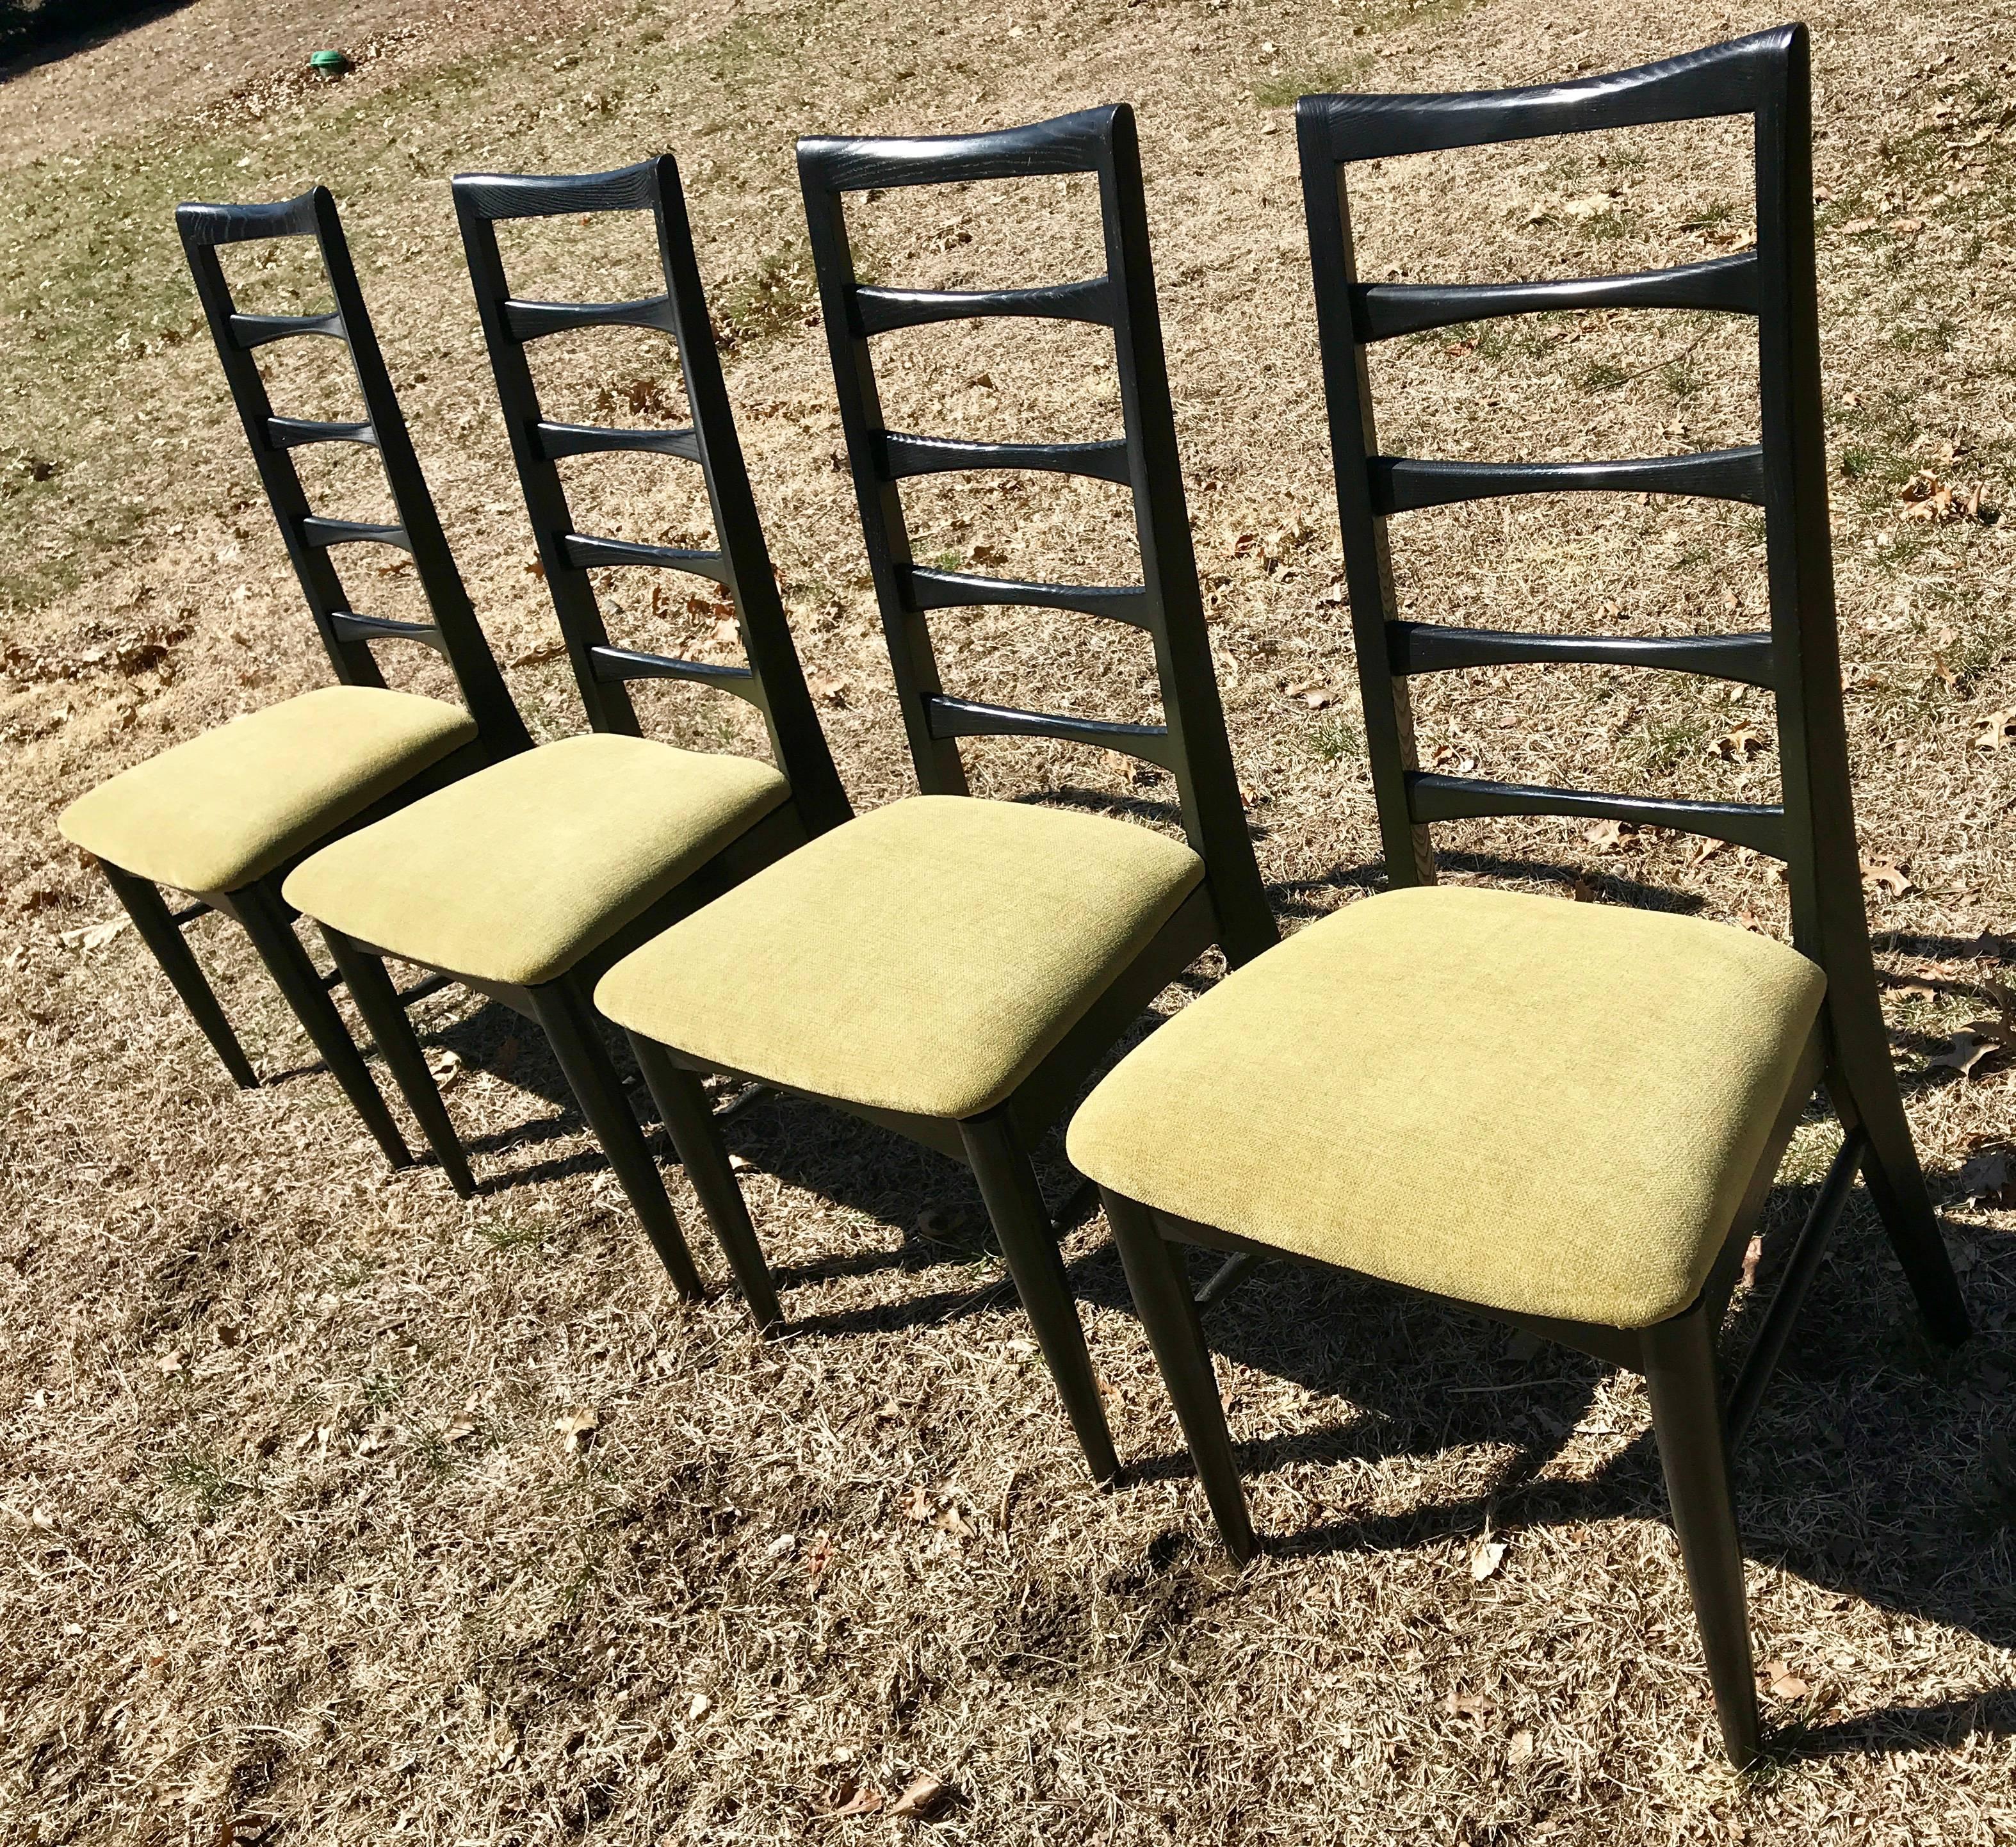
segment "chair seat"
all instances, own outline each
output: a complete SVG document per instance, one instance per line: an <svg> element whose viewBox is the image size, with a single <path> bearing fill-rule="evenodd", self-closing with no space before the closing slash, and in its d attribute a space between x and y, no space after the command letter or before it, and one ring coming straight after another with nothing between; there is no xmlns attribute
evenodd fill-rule
<svg viewBox="0 0 2016 1847"><path fill-rule="evenodd" d="M1776 941L1701 920L1483 889L1431 887L1376 895L1313 925L1225 979L1123 1060L1080 1108L1067 1133L1071 1160L1106 1187L1151 1207L1283 1250L1485 1307L1636 1329L1689 1306L1712 1268L1804 1057L1825 987L1818 967Z"/></svg>
<svg viewBox="0 0 2016 1847"><path fill-rule="evenodd" d="M421 800L312 855L288 877L283 895L297 909L350 937L412 961L481 981L530 987L555 978L678 884L789 796L788 784L771 765L740 757L693 752L633 736L598 733L564 739L512 757Z"/></svg>
<svg viewBox="0 0 2016 1847"><path fill-rule="evenodd" d="M103 861L137 876L184 891L209 894L236 890L275 869L477 734L465 711L439 700L373 687L336 686L317 689L238 718L118 774L70 805L58 820L63 836Z"/></svg>
<svg viewBox="0 0 2016 1847"><path fill-rule="evenodd" d="M700 1059L829 1099L946 1119L974 1115L1003 1100L1167 921L1204 876L1202 862L1186 848L1130 822L967 797L920 797L891 803L823 834L614 965L597 986L596 1006L624 1026Z"/></svg>

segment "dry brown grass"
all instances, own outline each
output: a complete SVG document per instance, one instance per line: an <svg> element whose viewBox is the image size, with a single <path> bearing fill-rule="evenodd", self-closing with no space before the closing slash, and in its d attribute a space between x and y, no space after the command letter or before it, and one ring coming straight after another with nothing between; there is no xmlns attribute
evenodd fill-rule
<svg viewBox="0 0 2016 1847"><path fill-rule="evenodd" d="M1265 1273L1212 1320L1258 1518L1275 1542L1236 1578L1215 1547L1116 1266L1096 1219L1068 1241L1129 1485L1095 1493L1023 1330L966 1179L936 1159L806 1107L766 1104L737 1119L746 1180L798 1327L760 1345L723 1294L697 1312L671 1297L538 1049L495 1013L441 998L425 1019L489 1186L459 1204L433 1170L380 1168L240 942L197 933L270 1087L232 1091L131 935L81 934L112 914L53 831L62 804L113 766L322 677L174 249L178 196L274 196L326 179L344 202L396 376L481 608L542 733L577 729L462 279L443 175L615 165L667 146L682 157L704 267L734 337L729 380L811 671L844 686L823 713L858 801L909 785L843 473L820 336L810 325L791 134L804 128L927 130L1010 123L1123 95L1140 109L1171 358L1215 635L1265 872L1291 921L1345 902L1378 877L1342 613L1287 118L1273 103L1312 80L1410 89L1514 81L1627 63L1774 21L1749 5L934 5L527 9L434 3L270 9L207 0L0 90L6 560L0 1221L0 1841L613 1842L884 1839L914 1825L864 1810L930 1773L957 1792L931 1830L950 1840L1990 1842L2016 1835L2016 1468L2009 1453L2016 1275L2008 1212L1976 1192L1982 1149L2016 1133L2016 1077L1985 1064L1970 1083L1927 1065L2008 974L2010 751L1971 746L2015 705L2008 526L1903 519L1897 491L1915 470L2003 497L2014 456L2008 3L1813 13L1824 137L1818 174L1845 655L1866 846L1912 887L1872 895L1908 1099L1982 1331L1964 1352L1928 1352L1871 1220L1857 1208L1740 1468L1760 1657L1787 1662L1808 1692L1773 1699L1781 1761L1738 1780L1712 1748L1711 1716L1640 1393L1477 1325L1339 1282ZM1709 253L1744 236L1739 147L1714 131L1405 164L1366 176L1361 228L1372 272L1546 274ZM1684 317L1542 321L1449 334L1382 355L1378 382L1396 443L1473 454L1631 453L1740 437L1746 414L1738 340ZM1759 595L1756 533L1739 515L1637 502L1517 503L1402 522L1405 595L1429 614L1645 629L1749 621ZM1511 775L1731 794L1769 786L1769 712L1754 698L1587 671L1466 675L1422 703L1424 743ZM1553 823L1445 830L1445 864L1775 925L1783 916L1762 863L1651 836L1608 850ZM1017 329L918 337L891 394L926 428L1092 434L1114 415L1109 376ZM1077 272L1088 200L1057 184L869 207L867 250L890 277ZM1004 611L941 627L949 677L1128 715L1141 709L1132 638ZM1017 567L1122 571L1129 541L1104 491L1035 483L1006 498L946 488L927 504L931 548ZM1004 744L975 753L991 791L1053 785L1157 800L1106 760ZM661 361L614 344L556 355L556 387L673 400ZM635 537L683 530L696 516L664 475L597 483L602 518ZM304 89L293 80L313 43L369 28L383 42L352 80ZM1828 1149L1803 1130L1773 1221L1795 1218ZM755 747L690 699L667 699L671 735ZM556 240L541 253L578 295L608 254ZM1510 1547L1474 1582L1470 1548L1489 1525ZM556 1425L592 1410L599 1432L571 1455ZM1762 753L1711 754L1745 723Z"/></svg>

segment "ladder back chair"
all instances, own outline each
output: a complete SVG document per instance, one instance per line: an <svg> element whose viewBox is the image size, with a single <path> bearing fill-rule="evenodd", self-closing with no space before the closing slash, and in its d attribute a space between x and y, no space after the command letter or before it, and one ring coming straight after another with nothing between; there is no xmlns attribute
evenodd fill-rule
<svg viewBox="0 0 2016 1847"><path fill-rule="evenodd" d="M182 204L177 223L206 319L286 550L338 682L243 716L123 772L78 800L59 819L61 831L94 859L232 1078L243 1088L259 1081L182 934L190 922L212 910L238 922L379 1145L396 1165L411 1157L320 976L294 934L282 882L304 852L429 789L526 747L530 741L484 637L437 517L365 308L333 196L322 186L284 203ZM256 354L276 340L329 337L344 345L366 414L362 420L333 422L275 415ZM335 306L324 315L242 313L221 265L221 247L297 238L315 241ZM292 452L321 443L360 444L377 452L396 517L386 525L319 516L311 509ZM426 624L397 621L355 610L332 553L350 545L388 545L409 556L432 617ZM416 641L445 655L467 708L387 689L373 645ZM163 887L189 895L190 902L171 909Z"/></svg>
<svg viewBox="0 0 2016 1847"><path fill-rule="evenodd" d="M438 971L537 1022L675 1285L690 1298L700 1284L590 1003L594 981L613 960L849 812L793 646L751 491L714 340L675 161L666 156L614 172L583 176L458 175L452 185L483 327L549 589L592 729L531 750L309 860L289 883L290 900L319 921L384 1057L456 1190L473 1193L474 1179L410 1023L396 1003L381 959L388 955ZM542 413L524 350L529 342L568 329L641 326L669 335L679 358L693 419L689 429L611 428L553 423ZM645 300L592 305L519 300L511 293L496 239L499 221L619 212L651 215L664 291ZM718 549L698 551L578 534L556 463L571 455L637 450L698 463L706 485ZM747 664L714 665L612 646L589 571L604 565L673 569L718 583L732 600ZM747 700L763 715L776 766L741 756L689 751L644 738L626 683L643 678L689 681Z"/></svg>
<svg viewBox="0 0 2016 1847"><path fill-rule="evenodd" d="M1241 1557L1255 1545L1181 1247L1186 1243L1327 1263L1456 1302L1643 1373L1726 1750L1741 1765L1758 1752L1758 1712L1726 1453L1753 1413L1859 1172L1933 1334L1956 1341L1967 1325L1905 1118L1880 1011L1856 854L1832 597L1812 223L1807 37L1791 27L1622 74L1503 93L1302 98L1298 121L1337 492L1370 753L1391 888L1316 924L1201 999L1115 1070L1073 1121L1071 1158L1101 1183L1116 1240L1222 1533ZM1588 280L1429 287L1355 279L1344 176L1351 162L1538 137L1721 117L1753 118L1758 238L1753 250L1678 269ZM1364 351L1372 341L1490 315L1592 306L1705 308L1754 317L1759 336L1762 443L1716 453L1563 466L1413 460L1378 449ZM1393 513L1490 495L1609 488L1711 495L1764 509L1771 626L1752 635L1633 640L1469 629L1399 619L1389 573L1385 524ZM1651 666L1766 686L1777 701L1783 800L1772 805L1658 800L1445 776L1416 769L1406 691L1416 674L1542 661ZM1501 891L1435 888L1427 823L1497 814L1615 816L1739 842L1786 862L1793 946L1705 920ZM1823 1084L1845 1135L1726 1401L1720 1396L1714 1347L1747 1240L1815 1084Z"/></svg>
<svg viewBox="0 0 2016 1847"><path fill-rule="evenodd" d="M782 1319L777 1297L718 1129L700 1106L700 1073L727 1071L839 1106L968 1163L1093 1474L1107 1480L1118 1467L1080 1322L1028 1153L1143 1007L1215 942L1237 964L1275 940L1233 772L1193 558L1154 293L1132 115L1124 105L1003 131L938 139L801 139L798 159L847 445L889 650L921 792L851 821L618 965L600 984L597 1004L628 1028L697 1191L761 1327ZM1125 434L1100 444L982 444L898 434L884 426L869 342L888 329L985 315L1060 317L1112 329L1121 386ZM843 210L850 192L1075 173L1097 178L1107 273L1080 283L1008 291L933 291L864 287L855 277ZM937 470L1005 469L1087 474L1131 489L1144 582L1129 588L1091 587L963 575L912 561L899 483ZM1165 722L1136 725L984 704L942 693L925 612L979 605L1039 605L1131 624L1152 636ZM1175 778L1189 846L1116 819L969 796L957 740L976 736L1035 736L1099 746L1159 765ZM740 993L723 985L738 967L757 975Z"/></svg>

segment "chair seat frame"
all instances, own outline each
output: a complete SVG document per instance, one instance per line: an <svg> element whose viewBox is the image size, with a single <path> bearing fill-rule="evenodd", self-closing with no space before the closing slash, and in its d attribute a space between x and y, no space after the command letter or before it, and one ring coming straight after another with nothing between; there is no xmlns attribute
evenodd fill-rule
<svg viewBox="0 0 2016 1847"><path fill-rule="evenodd" d="M339 683L382 689L387 685L373 649L383 643L419 643L447 660L478 734L271 869L232 890L189 892L189 903L171 907L158 883L101 859L100 869L228 1072L241 1089L257 1087L260 1079L183 933L200 917L215 913L239 924L380 1148L394 1167L409 1164L412 1154L328 991L342 978L319 972L299 940L281 887L292 868L310 853L466 775L528 747L531 742L485 640L439 520L369 318L333 195L320 185L292 200L270 203L182 203L175 218L193 280L267 497L321 640ZM275 415L255 354L275 341L298 337L331 337L344 345L366 413L363 421L324 422ZM315 242L335 306L326 315L250 315L238 309L218 254L222 247L297 238ZM329 441L369 446L378 452L397 517L388 525L320 517L311 509L292 452ZM427 623L401 622L355 611L331 553L357 544L390 546L410 556L431 614ZM409 1004L433 988L426 984L405 994Z"/></svg>
<svg viewBox="0 0 2016 1847"><path fill-rule="evenodd" d="M1643 1330L1535 1319L1467 1302L1455 1304L1643 1374L1726 1753L1740 1766L1759 1755L1760 1727L1727 1452L1751 1422L1833 1233L1861 1176L1933 1338L1951 1344L1965 1337L1968 1322L1906 1120L1880 1007L1857 858L1833 601L1812 219L1809 49L1805 28L1791 26L1625 72L1527 90L1449 95L1303 97L1297 121L1337 495L1373 785L1391 886L1433 883L1432 821L1492 815L1593 815L1661 825L1748 844L1787 862L1795 945L1827 976L1820 1017L1700 1294L1680 1314ZM1758 241L1754 250L1673 271L1565 282L1442 286L1359 283L1355 272L1345 172L1355 161L1548 135L1730 116L1754 121ZM1429 462L1379 453L1365 348L1380 339L1488 315L1589 306L1705 308L1754 316L1759 323L1762 441L1751 448L1617 463L1517 464ZM1466 629L1399 619L1385 524L1393 513L1503 493L1624 488L1741 499L1764 509L1772 621L1768 633L1633 640ZM1767 686L1776 699L1784 783L1781 805L1704 803L1511 785L1419 770L1407 696L1410 676L1481 665L1550 660L1650 666ZM1213 1301L1257 1258L1291 1255L1104 1192L1110 1224L1222 1535L1241 1559L1256 1549L1198 1311L1181 1263L1180 1246L1197 1244L1233 1254L1202 1294ZM1716 1344L1742 1259L1791 1135L1818 1086L1823 1087L1844 1134L1730 1390L1720 1385Z"/></svg>
<svg viewBox="0 0 2016 1847"><path fill-rule="evenodd" d="M815 269L862 524L913 760L923 794L970 797L959 739L1027 736L1096 745L1158 765L1175 779L1187 837L1204 864L1204 879L1002 1103L959 1120L873 1108L831 1096L815 1099L962 1161L974 1173L1011 1276L1094 1478L1113 1481L1119 1465L1058 1242L1059 1223L1042 1196L1030 1154L1141 1010L1215 943L1236 967L1276 941L1244 816L1211 663L1187 517L1154 283L1138 145L1132 112L1121 104L1003 131L916 139L806 138L797 149ZM1107 443L984 444L905 434L886 427L869 342L877 333L939 321L995 315L1075 319L1112 329L1125 434ZM857 279L844 218L846 195L877 189L1089 174L1098 182L1107 271L1088 282L1013 290L940 291L865 286ZM1131 489L1144 581L1122 588L1040 583L927 569L913 562L899 483L919 473L997 468L1087 474ZM946 695L926 621L930 610L986 605L1059 607L1141 628L1153 638L1165 720L1150 726L1019 710ZM632 1046L758 1327L781 1325L781 1305L719 1132L701 1107L700 1075L724 1068L632 1032Z"/></svg>
<svg viewBox="0 0 2016 1847"><path fill-rule="evenodd" d="M613 172L585 175L459 175L452 184L480 317L549 592L592 729L633 737L643 733L627 685L639 679L680 679L736 696L759 711L790 796L550 981L524 986L427 963L431 979L476 992L535 1022L547 1036L569 1086L679 1294L697 1300L702 1282L613 1059L592 999L595 982L617 960L851 812L804 682L749 484L715 340L676 160L669 154ZM556 423L542 412L525 350L531 340L574 328L638 326L668 334L676 347L693 420L689 430L625 429ZM500 221L610 212L650 214L665 285L662 293L639 301L589 304L521 301L512 294L495 229ZM719 549L693 550L584 535L577 530L556 463L569 455L637 450L698 463L705 482ZM589 571L610 565L671 569L718 583L732 600L747 664L721 667L612 645ZM412 1024L395 995L384 959L412 960L406 950L369 943L324 924L322 933L401 1092L456 1192L469 1197L477 1183Z"/></svg>

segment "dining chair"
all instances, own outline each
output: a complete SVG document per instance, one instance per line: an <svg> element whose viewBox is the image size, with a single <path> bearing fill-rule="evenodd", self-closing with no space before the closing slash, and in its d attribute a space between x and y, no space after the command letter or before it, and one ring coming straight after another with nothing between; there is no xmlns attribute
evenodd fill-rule
<svg viewBox="0 0 2016 1847"><path fill-rule="evenodd" d="M1933 1335L1955 1342L1968 1327L1903 1112L1880 1009L1859 877L1834 614L1815 285L1807 34L1788 27L1640 69L1537 88L1459 95L1305 96L1298 107L1300 152L1353 633L1390 890L1345 907L1220 983L1118 1066L1075 1116L1071 1158L1099 1182L1131 1286L1226 1544L1242 1559L1256 1547L1182 1246L1292 1257L1405 1285L1642 1373L1726 1748L1739 1766L1759 1753L1759 1718L1727 1452L1751 1419L1859 1172ZM1585 280L1429 286L1356 279L1345 175L1350 164L1413 153L1723 116L1755 124L1755 247L1683 268ZM1752 317L1758 328L1762 441L1692 455L1568 464L1423 460L1380 452L1367 379L1366 348L1379 340L1491 316L1555 310L1683 307ZM1763 509L1770 625L1755 632L1643 639L1513 632L1402 619L1388 569L1388 523L1394 514L1490 495L1608 489L1712 496ZM1652 667L1767 688L1775 699L1784 788L1777 804L1680 801L1508 784L1418 769L1406 695L1418 675L1545 661ZM1428 823L1463 816L1608 817L1736 842L1785 862L1792 944L1696 917L1436 883ZM1726 1400L1717 1377L1716 1339L1752 1228L1815 1085L1823 1085L1845 1133Z"/></svg>
<svg viewBox="0 0 2016 1847"><path fill-rule="evenodd" d="M283 542L337 682L239 717L113 776L69 806L58 821L63 836L91 855L233 1079L247 1089L259 1081L182 933L211 911L237 921L380 1147L396 1166L412 1158L319 974L295 934L282 884L294 862L315 846L430 789L527 747L530 741L478 624L421 471L365 304L333 196L321 185L289 201L261 204L182 203L176 221L207 322ZM332 421L275 415L256 354L274 342L308 336L335 339L345 347L365 412L362 420ZM240 312L221 264L221 247L296 238L315 240L334 306L326 313L276 315ZM311 509L293 452L331 442L376 449L396 517L385 524L319 516ZM409 556L431 617L422 624L357 612L332 553L352 544L392 547ZM372 649L387 642L423 643L446 657L464 705L388 689ZM189 897L171 909L163 887Z"/></svg>
<svg viewBox="0 0 2016 1847"><path fill-rule="evenodd" d="M440 973L536 1022L675 1285L690 1298L700 1284L589 1000L595 979L614 960L750 873L847 818L849 808L812 708L751 495L713 335L675 161L668 155L613 172L581 176L457 175L452 184L482 325L545 575L591 730L546 743L455 785L306 861L288 880L288 899L319 922L381 1052L456 1190L469 1196L475 1180L418 1040L383 965L387 955ZM544 415L526 353L531 342L565 330L639 326L671 337L686 387L691 427L607 427L555 422ZM664 288L647 299L596 305L520 300L511 293L495 228L502 221L617 213L650 215ZM578 531L558 465L565 458L609 452L646 452L699 464L718 542L704 550L587 535ZM714 665L613 645L591 571L604 567L668 569L715 583L730 599L747 664ZM747 700L762 716L773 761L682 749L643 736L628 684L652 679L688 682Z"/></svg>
<svg viewBox="0 0 2016 1847"><path fill-rule="evenodd" d="M1147 1003L1215 942L1240 963L1275 941L1234 776L1204 627L1161 347L1134 121L1124 104L1003 131L927 139L801 139L797 155L847 448L896 688L920 790L840 826L615 965L596 988L597 1006L628 1029L649 1084L759 1327L782 1320L777 1296L718 1127L702 1104L701 1073L730 1072L836 1105L968 1164L1093 1474L1109 1480L1118 1466L1079 1320L1029 1152ZM1100 442L988 444L900 434L884 426L869 341L891 329L990 315L1042 315L1111 329L1125 431ZM855 272L843 203L854 192L1071 174L1096 177L1107 270L1092 279L1021 290L939 291L863 286ZM920 474L970 470L1045 470L1111 481L1130 491L1143 574L1139 585L1100 588L967 574L914 562L900 484ZM1164 720L1145 725L1010 708L943 692L926 614L992 604L1047 607L1132 625L1151 638ZM978 736L1040 737L1100 747L1157 765L1175 779L1187 844L1111 816L971 796L957 740Z"/></svg>

